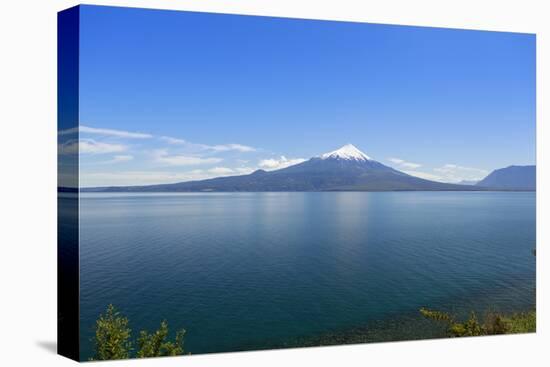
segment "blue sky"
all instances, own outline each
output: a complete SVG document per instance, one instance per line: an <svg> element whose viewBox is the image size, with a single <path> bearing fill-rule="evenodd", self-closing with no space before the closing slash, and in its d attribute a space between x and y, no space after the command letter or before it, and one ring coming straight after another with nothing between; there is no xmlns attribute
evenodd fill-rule
<svg viewBox="0 0 550 367"><path fill-rule="evenodd" d="M451 182L484 177L491 170L511 165L535 164L535 35L522 34L228 15L84 6L81 10L80 88L80 154L82 186L125 185L173 182L250 172L258 168L273 169L292 164L351 143L379 162L422 177Z"/></svg>

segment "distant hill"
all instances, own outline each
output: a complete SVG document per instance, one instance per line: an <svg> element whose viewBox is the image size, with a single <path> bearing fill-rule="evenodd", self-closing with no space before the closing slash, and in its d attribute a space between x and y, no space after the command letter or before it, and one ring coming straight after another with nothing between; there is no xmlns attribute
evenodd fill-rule
<svg viewBox="0 0 550 367"><path fill-rule="evenodd" d="M475 185L479 182L476 180L462 180L457 184L464 185Z"/></svg>
<svg viewBox="0 0 550 367"><path fill-rule="evenodd" d="M532 191L536 190L536 166L532 165L527 166L511 166L495 170L482 180L475 185L477 186L495 189L518 190L525 190Z"/></svg>
<svg viewBox="0 0 550 367"><path fill-rule="evenodd" d="M210 179L169 184L137 186L86 188L81 191L94 192L201 192L214 191L218 192L263 191L413 191L441 191L486 190L477 186L442 183L415 177L394 169L372 159L349 143L339 149L286 168L270 171L259 170L247 175L214 178Z"/></svg>

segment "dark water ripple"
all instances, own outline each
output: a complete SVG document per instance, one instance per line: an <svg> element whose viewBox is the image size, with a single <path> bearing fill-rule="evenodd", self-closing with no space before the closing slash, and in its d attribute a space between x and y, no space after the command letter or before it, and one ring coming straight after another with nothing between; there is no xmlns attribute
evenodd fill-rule
<svg viewBox="0 0 550 367"><path fill-rule="evenodd" d="M418 307L427 306L464 314L470 310L521 311L535 306L535 260L530 251L535 247L535 193L403 192L399 193L274 193L202 194L86 194L81 201L81 308L82 350L85 356L91 355L94 320L111 302L128 316L134 330L155 328L162 319L168 319L170 326L187 328L186 349L194 354L211 352L353 342L394 340L441 336L442 331L418 317Z"/></svg>

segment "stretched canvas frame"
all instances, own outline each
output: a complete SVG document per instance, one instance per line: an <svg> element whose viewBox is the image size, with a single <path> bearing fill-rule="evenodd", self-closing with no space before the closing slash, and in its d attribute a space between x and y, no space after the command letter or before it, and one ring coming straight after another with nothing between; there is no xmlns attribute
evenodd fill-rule
<svg viewBox="0 0 550 367"><path fill-rule="evenodd" d="M535 212L536 170L534 164L535 94L534 85L535 35L476 31L449 30L430 28L279 18L105 7L82 5L58 13L58 333L58 353L78 361L251 350L429 338L451 336L487 335L535 331ZM381 54L391 49L397 32L402 37L416 37L419 33L429 35L431 42L440 46L443 54L453 52L443 46L446 41L468 50L467 42L483 39L490 53L491 47L495 47L495 54L506 52L496 48L496 43L510 44L516 58L495 64L495 79L486 78L476 68L462 69L460 64L445 64L450 58L442 57L442 64L416 58L419 45L411 46L411 57L416 63L411 73L423 72L431 84L440 82L430 78L431 69L418 66L429 65L448 69L449 80L438 86L442 93L457 94L457 105L451 110L476 109L485 119L494 120L500 116L497 112L486 110L476 100L460 99L464 80L482 80L496 91L511 90L510 95L498 95L505 102L511 96L516 97L515 116L502 123L503 137L486 136L488 147L485 155L491 156L494 149L500 149L514 139L522 156L516 161L509 161L493 167L480 168L451 163L441 164L428 173L418 169L426 164L393 156L376 160L363 152L350 141L339 141L326 148L327 153L313 151L306 157L278 155L252 143L210 141L192 142L181 136L168 136L170 127L191 124L204 127L205 132L213 126L211 121L191 122L176 114L164 120L165 130L156 128L160 122L149 120L150 129L141 124L139 129L123 130L108 114L103 116L103 124L88 120L90 108L99 96L98 89L90 88L91 71L90 34L94 33L94 27L103 26L107 29L121 29L114 25L118 19L139 30L141 23L154 18L159 28L166 26L166 37L185 28L190 33L202 34L219 31L232 36L233 45L215 45L227 52L233 46L244 51L243 42L248 42L249 29L259 29L258 37L272 37L281 43L273 46L296 54L280 58L279 64L287 64L287 69L279 69L277 63L269 64L263 72L273 78L265 78L278 88L271 93L264 90L237 90L264 107L270 103L275 107L269 111L273 114L279 107L305 116L330 98L334 98L334 104L346 107L337 110L343 115L330 116L337 123L320 122L318 126L310 122L311 127L327 130L323 138L319 132L302 131L301 145L316 145L315 139L326 140L349 127L340 121L348 110L357 109L364 103L369 106L368 98L376 99L378 104L393 103L393 96L407 95L419 104L423 103L414 90L407 89L407 79L384 100L371 91L364 96L365 100L354 101L343 96L357 86L352 79L368 74L371 81L378 85L379 74L391 79L389 75L362 69L358 64L347 64L346 59L361 58L361 46L356 43L346 44L348 36L356 30L367 33L372 31L369 40L379 41ZM122 260L132 261L114 250L112 255L118 261L98 265L98 260L94 258L93 271L97 274L98 268L105 271L105 277L91 278L92 266L88 264L92 243L105 251L105 244L91 234L111 231L105 222L97 220L100 216L91 218L89 214L99 207L88 205L91 197L108 199L113 196L160 198L159 206L182 205L183 194L199 193L209 198L209 202L196 203L196 212L181 214L190 218L199 214L213 220L207 224L196 222L186 232L158 241L159 246L166 246L166 257L183 256L179 251L168 245L181 235L189 238L202 233L206 239L217 241L226 236L235 244L242 240L241 248L228 248L224 251L212 250L218 257L208 259L209 251L201 255L190 239L186 243L200 265L186 278L181 271L165 271L166 281L184 285L198 292L203 288L213 287L218 293L215 298L209 292L200 293L201 299L182 312L187 318L181 318L178 301L171 304L179 292L161 294L154 290L162 284L162 278L148 284L147 275L139 281L137 289L126 290L137 283L119 284L112 274L123 274L126 265L134 277L139 277L138 266L149 267L151 274L157 274L145 260L149 258L166 265L168 269L177 269L172 262L160 262L157 251L144 255L139 264L123 264ZM208 78L209 70L218 68L231 58L239 61L230 64L238 69L226 69L226 75L240 75L244 86L254 85L248 74L249 70L263 65L249 64L246 58L240 59L240 54L227 54L228 60L212 58L216 52L192 43L179 45L150 42L146 32L128 40L128 32L122 35L114 33L110 45L125 47L132 45L134 51L149 47L141 54L148 59L143 63L157 62L143 67L150 75L136 75L136 78L150 78L148 87L155 86L160 78L166 83L166 90L153 90L151 95L165 93L168 100L179 93L166 75L162 74L163 61L150 56L156 53L164 55L178 48L184 48L188 58L197 58L196 71L200 70L208 88L226 89L228 98L234 93L232 85ZM411 311L419 317L392 318L384 312L395 308L394 315L404 312L400 305L407 303L400 297L409 294L403 280L410 281L410 287L419 290L427 287L418 285L424 279L431 286L438 282L426 278L446 277L447 271L458 276L450 279L463 280L464 284L446 283L446 287L465 297L465 301L442 303L443 309L424 303L426 299L439 299L433 294L417 300L410 298ZM158 181L139 181L141 174L149 168L126 150L126 146L117 140L107 141L89 138L90 134L113 137L117 139L155 140L156 144L165 144L164 149L157 146L136 146L135 151L147 152L149 158L163 167L170 167L165 178L153 169ZM127 214L139 209L106 206L113 212L105 212L113 223L114 219L124 217L133 225L135 232L113 231L107 237L113 246L131 246L121 237L132 237L132 241L138 241L146 236L139 233L140 228L148 228L146 223ZM309 69L305 68L299 73L292 72L294 58L310 58L315 62L324 63L323 67L349 79L344 80L325 75L307 79ZM124 171L137 181L131 185L123 181L108 181L118 177L116 169L98 175L97 168L132 161L135 166ZM255 115L241 125L234 116L231 121L231 130L243 131L253 128L254 124L264 124L265 131L275 122L266 118L265 124ZM191 310L198 310L202 307L211 310L212 316L226 325L204 327L208 332L200 331L200 323L206 320L205 315L194 319ZM402 268L382 262L381 247L373 246L368 255L365 249L359 250L350 247L357 243L385 245L389 258L401 263ZM138 308L130 294L140 292L151 303L158 297L166 302L147 314L147 303ZM458 252L454 252L445 235L457 230L466 236L456 244L475 241L476 245L467 245ZM364 322L359 321L358 310L361 304L382 294L379 307L365 306L366 312L381 316L366 317ZM101 349L101 338L114 338L121 335L126 344L120 344L113 350ZM325 53L323 39L316 34L322 28L327 44L335 48L327 54L338 55L331 60L315 59L315 55ZM304 216L309 219L296 228L296 222L283 220L283 213L295 213L304 209ZM188 90L189 104L197 111L215 109L204 99L199 102ZM378 268L378 274L385 274L375 283L367 282L362 276L365 267ZM302 244L283 253L270 247L274 238L290 244ZM418 278L400 278L397 270L414 274L414 260L420 270L433 267L433 273L418 271ZM238 166L247 159L237 154L258 153L256 167ZM370 223L357 223L361 218L388 211L385 223L370 218ZM237 114L230 105L235 99L220 107L220 111L233 112L239 117L245 116L246 106L237 106L241 109ZM94 154L101 150L110 154L109 159L87 161L86 154ZM292 37L311 41L286 49L283 41ZM186 145L192 155L171 154L169 148ZM99 295L104 286L108 288L107 293L117 296L113 300L114 308ZM293 101L284 98L285 88L276 82L287 79L293 86L286 91L293 96ZM262 249L274 263L257 254L258 249L247 246L252 242L265 245ZM410 113L418 113L412 124L422 125L418 120L427 113L406 105ZM456 227L450 226L444 219L453 213L464 216L458 218ZM270 53L270 45L253 43L257 53ZM124 104L124 96L113 92L114 104L105 107L116 109L117 103ZM340 215L331 222L316 215L333 211ZM426 257L440 260L438 264L421 262L417 251L423 252ZM486 288L503 283L502 294L495 296ZM237 321L238 316L247 322L234 333L228 331ZM183 69L177 71L179 76L184 75L192 83L196 83L194 74ZM431 202L437 202L444 211L433 217L433 207L426 206ZM318 81L320 85L296 84L291 82L302 75L310 84ZM163 347L154 349L155 335L164 335ZM222 200L235 194L244 204L227 203ZM437 140L428 138L417 146L439 146ZM266 317L265 322L271 327L263 327L261 319L250 320L255 312ZM235 159L235 166L227 167L218 166L221 160ZM151 324L139 324L139 320L154 317L158 330ZM485 224L476 228L480 237L465 229L468 225L474 226L480 223ZM261 296L271 300L278 307L267 307L261 300ZM498 79L498 67L506 69L501 75L513 75L508 79ZM407 239L419 246L413 251L403 244ZM311 104L311 93L321 93L323 97ZM153 215L156 208L147 206L142 215ZM475 145L474 140L461 142L467 150ZM268 208L276 214L263 222L257 220L268 215ZM389 120L378 123L382 132L384 124L391 127L394 122ZM273 135L273 142L291 138L282 135ZM162 227L171 218L163 217L161 227L170 234L171 228ZM341 288L336 287L333 276L341 276ZM488 104L497 104L490 95L483 95ZM234 293L248 286L252 287L250 293ZM106 82L104 93L111 93L109 88L117 85ZM206 166L200 173L186 167ZM478 311L476 317L464 314L469 309ZM351 131L348 137L361 139L362 135ZM479 214L472 221L467 218L467 212ZM91 305L95 291L101 301ZM188 101L181 98L174 106L185 105ZM222 214L230 208L236 211L236 215ZM446 293L441 284L432 291ZM388 58L387 63L399 63L403 60ZM427 232L414 235L408 233L421 229ZM467 267L470 275L460 272L460 267ZM214 340L217 335L222 339L235 339L234 343L223 340ZM401 323L405 323L408 331L398 330ZM227 303L226 309L213 307L221 303ZM218 92L212 89L213 99L220 98ZM393 294L388 285L402 290ZM411 208L415 210L413 214L400 215ZM269 226L275 226L279 232L269 232ZM236 156L221 158L227 151ZM183 174L172 167L185 167ZM123 334L130 329L135 331L132 336ZM96 280L97 289L87 288ZM247 220L251 228L240 228ZM388 238L379 233L387 228ZM488 134L479 122L481 134ZM305 106L295 104L301 97ZM276 60L280 55L275 53L269 56ZM458 173L463 174L461 182L456 179ZM350 259L336 261L339 255ZM487 158L489 162L502 162L497 159ZM388 323L377 329L377 322ZM98 181L97 177L110 177L104 181ZM461 74L459 78L452 78L454 72ZM319 70L311 63L312 73ZM434 155L445 153L441 150L434 151ZM360 93L353 90L353 94L357 99ZM369 236L361 231L368 227ZM218 239L214 234L225 231ZM180 228L185 226L185 221L177 224ZM284 126L300 125L299 121ZM504 215L491 217L492 213L499 213ZM325 293L323 288L332 290L330 294ZM212 31L217 23L221 29ZM195 279L193 284L186 283L189 279ZM388 113L398 107L388 107ZM262 313L264 308L273 314ZM174 57L181 57L181 53L174 53ZM306 274L301 279L299 270ZM201 247L207 244L197 240ZM114 58L113 65L120 66ZM320 271L321 266L326 266L325 271ZM173 195L167 202L166 195ZM335 240L342 241L335 247ZM255 93L265 97L263 101ZM144 334L137 334L138 330L143 330ZM514 226L516 231L507 232ZM241 303L248 298L249 304ZM324 278L329 273L332 279ZM166 112L159 110L159 116ZM114 272L115 263L119 268ZM362 287L364 292L355 290ZM335 315L334 321L328 316ZM503 111L508 106L502 104ZM303 93L298 89L303 86ZM218 255L226 253L227 257ZM177 179L184 176L188 179Z"/></svg>

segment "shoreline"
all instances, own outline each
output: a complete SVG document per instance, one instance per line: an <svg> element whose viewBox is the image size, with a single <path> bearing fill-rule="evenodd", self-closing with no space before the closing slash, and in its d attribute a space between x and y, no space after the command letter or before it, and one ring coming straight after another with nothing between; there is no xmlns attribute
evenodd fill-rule
<svg viewBox="0 0 550 367"><path fill-rule="evenodd" d="M202 352L194 354L228 353L237 352L303 348L337 346L342 345L369 344L396 342L416 341L454 338L446 334L446 326L435 321L427 319L418 312L418 316L410 315L398 317L392 317L382 320L372 321L362 326L325 332L317 335L299 336L291 338L284 342L269 342L247 343L231 350L226 350ZM534 308L520 308L512 312L498 313L505 317L511 317L515 315L524 314L534 311ZM487 307L483 313L477 313L481 320L485 314L493 310ZM536 332L505 333L500 335L525 334Z"/></svg>

